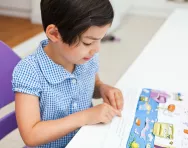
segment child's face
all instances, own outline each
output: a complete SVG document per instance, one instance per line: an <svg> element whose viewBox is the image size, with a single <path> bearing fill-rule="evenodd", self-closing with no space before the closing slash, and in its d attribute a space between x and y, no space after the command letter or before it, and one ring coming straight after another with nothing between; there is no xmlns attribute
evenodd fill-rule
<svg viewBox="0 0 188 148"><path fill-rule="evenodd" d="M88 61L93 57L95 53L99 52L100 48L101 40L105 35L110 26L111 25L107 25L102 27L93 26L88 29L85 33L83 33L80 39L80 42L73 45L69 45L61 41L62 42L58 42L58 46L57 44L59 50L58 51L60 56L69 63L72 64L82 64Z"/></svg>

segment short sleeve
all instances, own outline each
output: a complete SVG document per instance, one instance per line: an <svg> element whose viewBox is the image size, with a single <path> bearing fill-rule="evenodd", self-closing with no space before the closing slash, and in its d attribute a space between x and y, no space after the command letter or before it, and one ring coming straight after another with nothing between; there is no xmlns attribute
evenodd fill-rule
<svg viewBox="0 0 188 148"><path fill-rule="evenodd" d="M18 92L27 94L34 95L40 97L41 87L41 85L39 79L37 75L37 72L35 68L34 67L34 61L33 63L27 60L23 60L18 63L18 64L14 69L12 77L12 89L14 92Z"/></svg>

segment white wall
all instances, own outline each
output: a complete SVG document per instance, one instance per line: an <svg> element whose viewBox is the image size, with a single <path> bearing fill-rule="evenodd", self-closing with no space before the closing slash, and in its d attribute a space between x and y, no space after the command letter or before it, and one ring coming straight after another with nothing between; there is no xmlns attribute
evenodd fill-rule
<svg viewBox="0 0 188 148"><path fill-rule="evenodd" d="M31 7L32 10L31 15L31 20L32 22L37 24L41 24L41 17L40 4L40 0L32 0Z"/></svg>
<svg viewBox="0 0 188 148"><path fill-rule="evenodd" d="M110 0L114 9L115 13L115 16L114 21L112 25L110 31L109 29L109 33L112 32L120 25L122 17L127 13L128 13L128 12L131 7L131 1L133 0Z"/></svg>
<svg viewBox="0 0 188 148"><path fill-rule="evenodd" d="M140 15L144 14L142 15L147 15L163 17L167 17L170 13L177 8L188 8L188 3L182 4L184 3L179 3L166 0L133 0L132 3L132 8L130 12L131 13Z"/></svg>
<svg viewBox="0 0 188 148"><path fill-rule="evenodd" d="M30 9L30 0L0 0L0 6L3 7L9 7L23 9Z"/></svg>
<svg viewBox="0 0 188 148"><path fill-rule="evenodd" d="M19 17L30 18L31 8L31 0L0 0L0 15L16 16Z"/></svg>

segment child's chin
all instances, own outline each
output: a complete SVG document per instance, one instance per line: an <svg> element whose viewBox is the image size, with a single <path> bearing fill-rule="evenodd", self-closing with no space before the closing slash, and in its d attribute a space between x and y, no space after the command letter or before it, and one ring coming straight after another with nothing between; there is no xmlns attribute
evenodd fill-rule
<svg viewBox="0 0 188 148"><path fill-rule="evenodd" d="M78 65L84 64L88 61L81 60L75 64Z"/></svg>

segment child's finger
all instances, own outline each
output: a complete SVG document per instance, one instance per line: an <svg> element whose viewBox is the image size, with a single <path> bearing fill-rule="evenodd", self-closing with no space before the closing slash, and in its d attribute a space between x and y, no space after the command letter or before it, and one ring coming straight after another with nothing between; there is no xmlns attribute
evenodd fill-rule
<svg viewBox="0 0 188 148"><path fill-rule="evenodd" d="M110 105L111 105L108 98L104 96L103 98L104 102Z"/></svg>
<svg viewBox="0 0 188 148"><path fill-rule="evenodd" d="M123 95L121 91L119 93L118 91L118 95L120 96L120 99L121 97L124 104L124 102Z"/></svg>
<svg viewBox="0 0 188 148"><path fill-rule="evenodd" d="M118 110L122 110L123 106L123 100L122 95L118 92L115 93L115 97L117 108Z"/></svg>
<svg viewBox="0 0 188 148"><path fill-rule="evenodd" d="M114 113L116 115L120 117L121 117L121 112L119 110L115 109L111 106L109 106L110 108Z"/></svg>
<svg viewBox="0 0 188 148"><path fill-rule="evenodd" d="M112 94L109 98L110 103L113 108L116 109L117 109L117 107L115 98L114 94L112 97Z"/></svg>

